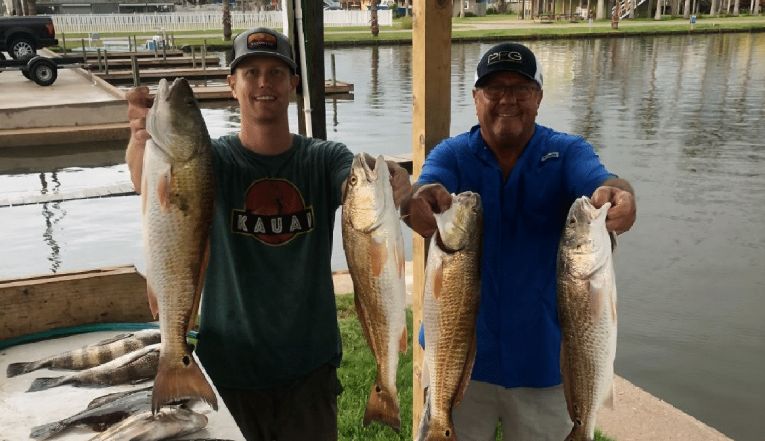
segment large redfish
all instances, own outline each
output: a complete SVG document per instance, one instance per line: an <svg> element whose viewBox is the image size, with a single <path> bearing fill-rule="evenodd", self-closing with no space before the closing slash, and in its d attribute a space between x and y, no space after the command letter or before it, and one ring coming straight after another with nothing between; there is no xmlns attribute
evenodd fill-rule
<svg viewBox="0 0 765 441"><path fill-rule="evenodd" d="M362 153L354 158L345 191L342 215L343 244L351 277L353 282L356 310L367 342L375 357L377 368L377 375L368 400L363 421L365 425L374 420L388 425L396 430L400 430L400 414L396 382L396 376L400 352L405 352L407 347L405 283L405 262L403 240L398 212L394 203L389 171L381 155L371 169Z"/></svg>
<svg viewBox="0 0 765 441"><path fill-rule="evenodd" d="M423 317L425 333L425 364L429 378L426 404L417 440L436 441L456 440L451 411L461 400L470 378L475 357L476 345L475 328L480 296L480 271L482 228L482 208L480 196L476 193L464 192L453 196L451 207L442 213L435 215L438 230L431 240L427 259L423 308Z"/></svg>
<svg viewBox="0 0 765 441"><path fill-rule="evenodd" d="M159 312L161 335L160 361L154 384L152 407L154 413L164 404L181 399L200 398L217 409L216 395L195 360L186 341L186 333L196 316L207 263L207 245L213 210L213 171L211 142L203 119L187 80L177 78L170 87L163 78L159 84L153 105L148 114L146 126L151 138L147 143L144 158L141 184L144 246L150 307L155 316Z"/></svg>
<svg viewBox="0 0 765 441"><path fill-rule="evenodd" d="M558 312L562 335L561 362L564 389L570 417L574 425L566 441L590 441L594 439L597 411L603 403L612 403L613 393L614 362L617 339L617 298L612 255L612 239L605 226L607 212L611 204L607 203L600 208L595 208L588 197L581 197L574 202L569 211L559 247L557 268Z"/></svg>

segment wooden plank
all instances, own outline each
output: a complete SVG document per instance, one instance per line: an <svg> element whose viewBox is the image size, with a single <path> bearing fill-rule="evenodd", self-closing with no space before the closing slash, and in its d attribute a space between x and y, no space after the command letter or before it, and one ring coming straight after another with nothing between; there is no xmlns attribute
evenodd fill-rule
<svg viewBox="0 0 765 441"><path fill-rule="evenodd" d="M63 193L29 194L24 194L6 197L0 197L0 208L16 206L68 201L73 200L92 199L106 197L125 196L136 195L132 183L128 182L121 183L97 187L85 188Z"/></svg>
<svg viewBox="0 0 765 441"><path fill-rule="evenodd" d="M449 136L450 121L451 23L452 0L424 0L414 2L413 12L412 57L413 97L412 148L413 174L416 179L421 172L427 153L440 141ZM415 438L422 414L424 398L421 380L421 369L424 354L418 340L418 333L422 318L422 311L426 255L426 242L418 235L413 233L413 333L412 337L413 353L413 434Z"/></svg>
<svg viewBox="0 0 765 441"><path fill-rule="evenodd" d="M146 281L132 266L126 266L40 276L0 281L0 326L0 339L6 339L56 328L76 326L84 324L114 322L141 322L153 320L148 307L146 293Z"/></svg>

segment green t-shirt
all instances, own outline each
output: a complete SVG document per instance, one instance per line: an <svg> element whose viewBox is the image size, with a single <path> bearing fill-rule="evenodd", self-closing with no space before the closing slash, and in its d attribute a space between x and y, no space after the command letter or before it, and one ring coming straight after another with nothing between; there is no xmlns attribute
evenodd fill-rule
<svg viewBox="0 0 765 441"><path fill-rule="evenodd" d="M240 389L261 389L286 384L327 363L339 366L342 355L330 266L335 212L341 201L341 187L350 170L353 154L342 144L294 135L291 150L276 156L259 155L244 148L235 134L213 141L216 182L215 211L211 233L210 259L202 298L201 319L197 354L216 386Z"/></svg>

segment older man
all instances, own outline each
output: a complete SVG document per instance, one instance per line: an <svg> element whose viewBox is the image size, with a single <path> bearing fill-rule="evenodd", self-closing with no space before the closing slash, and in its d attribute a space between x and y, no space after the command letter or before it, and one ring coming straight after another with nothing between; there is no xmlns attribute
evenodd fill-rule
<svg viewBox="0 0 765 441"><path fill-rule="evenodd" d="M559 132L535 123L543 94L543 81L540 63L527 47L514 42L495 45L483 55L477 67L473 95L478 122L470 131L443 141L428 156L412 196L402 205L402 214L409 225L423 237L431 237L436 227L433 214L449 207L451 194L470 190L481 195L484 211L484 230L481 275L481 300L477 325L477 353L471 381L462 402L453 412L457 437L461 441L492 441L497 424L501 420L505 440L563 440L571 428L562 387L559 360L561 338L556 305L556 254L566 215L571 204L579 196L590 195L596 207L611 201L606 228L619 234L629 230L637 215L631 184L607 171L590 144L580 137Z"/></svg>

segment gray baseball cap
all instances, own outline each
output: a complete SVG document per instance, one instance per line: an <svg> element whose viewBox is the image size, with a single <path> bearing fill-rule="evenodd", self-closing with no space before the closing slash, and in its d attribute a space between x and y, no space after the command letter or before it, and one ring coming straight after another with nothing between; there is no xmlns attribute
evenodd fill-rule
<svg viewBox="0 0 765 441"><path fill-rule="evenodd" d="M231 74L233 73L237 65L246 58L253 56L269 56L277 58L288 64L294 74L297 68L292 52L292 49L288 39L285 35L268 28L257 27L238 34L233 43L234 58L230 65Z"/></svg>

